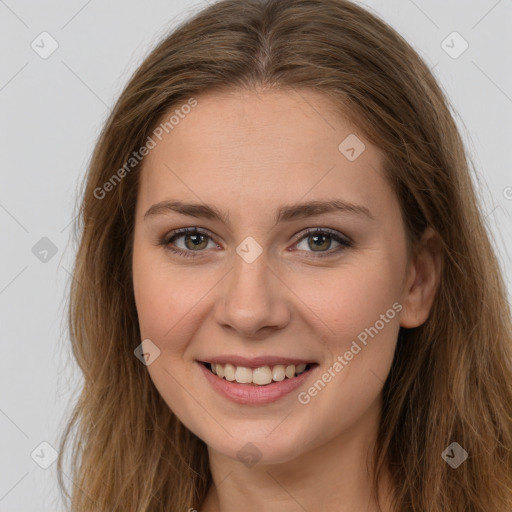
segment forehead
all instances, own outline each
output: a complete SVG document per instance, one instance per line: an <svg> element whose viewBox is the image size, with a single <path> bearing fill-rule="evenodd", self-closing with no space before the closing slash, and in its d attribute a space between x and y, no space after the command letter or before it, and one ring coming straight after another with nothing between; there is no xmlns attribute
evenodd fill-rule
<svg viewBox="0 0 512 512"><path fill-rule="evenodd" d="M359 130L344 116L339 113L340 107L328 97L320 93L309 90L286 89L262 92L241 90L238 89L205 94L196 97L196 106L180 118L174 116L175 124L168 133L163 133L164 141L159 141L158 148L149 155L148 160L160 155L167 149L173 152L174 159L190 159L199 153L203 155L209 152L215 152L215 161L223 162L223 156L228 159L236 155L241 157L255 150L261 153L260 158L281 156L288 159L310 158L316 153L335 153L341 138ZM169 112L160 121L169 120Z"/></svg>
<svg viewBox="0 0 512 512"><path fill-rule="evenodd" d="M162 133L161 140L154 138L156 145L146 157L143 164L138 203L147 209L151 204L171 198L201 200L224 207L225 200L246 210L250 205L257 207L277 201L288 204L304 199L317 199L335 194L352 201L376 204L383 201L383 188L386 184L383 176L381 154L341 112L340 108L326 95L308 90L278 90L263 92L234 90L200 95L196 97L196 107L174 119L179 121ZM354 152L346 154L347 149L355 149L357 158L353 159ZM172 112L161 118L168 120Z"/></svg>

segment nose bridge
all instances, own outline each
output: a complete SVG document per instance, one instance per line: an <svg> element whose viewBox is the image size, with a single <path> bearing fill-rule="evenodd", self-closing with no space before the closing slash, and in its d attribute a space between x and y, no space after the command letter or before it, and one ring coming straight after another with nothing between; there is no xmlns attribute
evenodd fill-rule
<svg viewBox="0 0 512 512"><path fill-rule="evenodd" d="M266 251L262 248L258 249L252 239L240 244L234 257L233 267L223 286L221 299L216 310L217 321L222 324L229 325L233 328L248 336L253 335L263 327L282 327L287 320L287 312L286 301L282 291L283 286L277 278L274 270L270 267Z"/></svg>
<svg viewBox="0 0 512 512"><path fill-rule="evenodd" d="M273 275L268 260L268 252L263 250L258 254L254 253L255 249L250 243L244 242L238 247L237 254L234 258L232 276L230 280L231 293L235 293L240 297L253 297L259 299L264 297L255 297L263 293L266 297L268 290L269 273Z"/></svg>

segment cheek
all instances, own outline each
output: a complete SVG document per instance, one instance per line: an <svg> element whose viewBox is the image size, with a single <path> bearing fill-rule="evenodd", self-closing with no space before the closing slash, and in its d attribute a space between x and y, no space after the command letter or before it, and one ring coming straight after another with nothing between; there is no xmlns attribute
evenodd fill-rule
<svg viewBox="0 0 512 512"><path fill-rule="evenodd" d="M335 270L331 269L322 276L317 274L314 279L297 280L297 285L294 290L310 311L309 316L318 328L319 337L329 355L326 361L326 369L338 362L326 379L332 379L332 384L327 384L330 390L324 395L327 402L342 404L348 407L355 397L359 397L361 410L374 400L387 376L393 359L399 327L399 314L401 307L399 303L401 276L398 271L398 258L383 250L368 251Z"/></svg>
<svg viewBox="0 0 512 512"><path fill-rule="evenodd" d="M190 423L189 396L185 391L182 384L190 378L183 364L183 359L189 337L183 332L193 323L194 306L208 290L202 290L200 282L194 283L198 286L191 285L189 277L178 269L171 269L163 257L155 257L155 251L135 246L133 256L133 286L140 331L141 340L150 339L159 349L160 353L153 363L147 366L147 370L156 388L171 410L187 423Z"/></svg>
<svg viewBox="0 0 512 512"><path fill-rule="evenodd" d="M187 334L188 330L198 328L196 318L201 309L201 304L208 292L215 284L214 276L203 272L199 273L192 268L179 267L170 263L157 251L134 248L133 265L133 272L134 294L142 339L149 338L157 344L162 351L177 352L184 348L180 340L184 343L193 335L193 330Z"/></svg>
<svg viewBox="0 0 512 512"><path fill-rule="evenodd" d="M365 412L377 398L387 377L394 355L399 327L399 276L391 271L391 260L382 260L378 265L376 257L372 264L350 265L350 270L340 268L339 272L326 274L324 278L315 280L315 286L301 289L297 292L317 318L316 324L322 332L321 340L330 355L318 379L301 396L302 403L307 403L305 410L312 422L317 418L328 418L324 425L324 435L336 435L340 428L347 428Z"/></svg>
<svg viewBox="0 0 512 512"><path fill-rule="evenodd" d="M161 262L157 262L150 251L135 245L133 257L133 279L134 295L142 338L149 338L155 341L159 346L165 335L184 313L187 300L182 292L178 282L169 279L169 271Z"/></svg>
<svg viewBox="0 0 512 512"><path fill-rule="evenodd" d="M375 261L371 264L352 265L327 272L323 276L318 273L310 279L304 277L296 281L293 287L294 291L301 300L317 317L317 321L322 333L326 333L327 337L345 339L349 336L355 336L366 327L374 324L392 305L400 296L398 273L392 271L388 263L377 264Z"/></svg>

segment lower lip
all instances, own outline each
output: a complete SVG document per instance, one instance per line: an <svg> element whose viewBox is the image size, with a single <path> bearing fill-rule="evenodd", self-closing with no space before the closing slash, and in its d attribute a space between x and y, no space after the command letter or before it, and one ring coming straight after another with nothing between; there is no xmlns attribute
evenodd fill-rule
<svg viewBox="0 0 512 512"><path fill-rule="evenodd" d="M203 364L198 362L200 368L207 380L218 393L226 397L239 404L264 404L276 401L295 390L303 384L316 369L317 365L314 366L307 371L291 379L287 378L281 381L262 386L247 384L240 384L235 382L231 382L219 377L213 373Z"/></svg>

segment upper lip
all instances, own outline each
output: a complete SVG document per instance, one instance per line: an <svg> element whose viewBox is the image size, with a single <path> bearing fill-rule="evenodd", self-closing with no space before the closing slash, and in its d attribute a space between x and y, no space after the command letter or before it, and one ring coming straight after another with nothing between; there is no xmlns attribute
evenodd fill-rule
<svg viewBox="0 0 512 512"><path fill-rule="evenodd" d="M225 365L226 364L232 364L233 366L237 366L249 368L256 368L266 366L273 366L281 364L286 365L314 364L314 361L305 359L284 357L282 356L264 356L249 358L233 355L222 355L218 356L213 356L200 360L200 362L219 364Z"/></svg>

